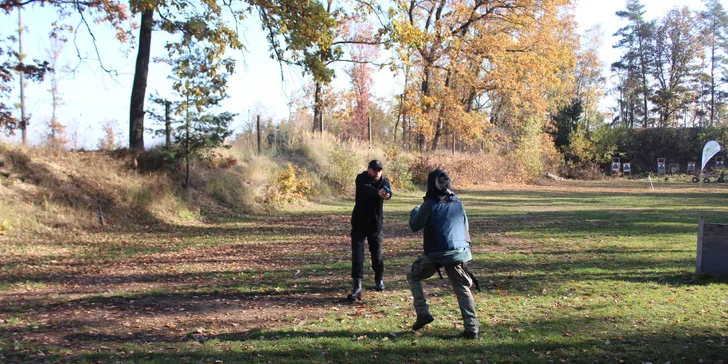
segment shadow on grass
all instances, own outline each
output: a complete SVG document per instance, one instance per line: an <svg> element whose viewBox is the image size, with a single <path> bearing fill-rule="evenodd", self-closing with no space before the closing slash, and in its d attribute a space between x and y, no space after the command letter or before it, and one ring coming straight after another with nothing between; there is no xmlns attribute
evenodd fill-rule
<svg viewBox="0 0 728 364"><path fill-rule="evenodd" d="M609 320L595 319L557 319L535 322L521 322L518 332L507 326L481 327L481 340L469 341L453 339L457 331L438 326L419 335L406 330L386 333L369 330L307 330L301 331L257 329L231 333L177 337L158 335L132 338L109 335L70 335L65 338L71 341L82 340L101 349L81 353L66 359L75 362L115 361L164 363L196 361L251 362L284 362L288 363L327 362L345 363L352 362L380 363L385 362L435 362L439 363L487 361L492 362L546 363L553 362L688 362L723 363L727 338L719 333L705 333L695 328L615 329ZM125 344L125 350L114 351L106 346ZM10 361L18 354L11 353ZM18 358L31 362L32 358Z"/></svg>
<svg viewBox="0 0 728 364"><path fill-rule="evenodd" d="M31 272L0 275L0 281L9 284L23 283L64 284L76 286L72 293L97 293L109 284L136 283L154 283L182 285L181 289L190 289L195 286L217 292L261 289L260 295L270 291L270 287L279 287L288 292L298 292L322 290L341 291L348 289L348 274L350 269L349 244L347 236L331 235L332 241L310 240L284 252L278 250L277 244L258 244L236 243L227 245L226 249L213 251L202 257L196 255L157 257L146 260L142 257L132 257L134 263L160 267L205 264L213 266L235 262L250 268L218 270L203 272L187 272L132 274L40 274ZM652 249L622 247L584 248L576 242L571 250L559 249L549 250L547 245L518 251L516 255L507 254L499 256L479 252L480 244L476 243L473 249L477 259L471 265L482 280L499 279L515 275L515 281L538 282L540 286L530 288L524 284L515 285L521 290L535 292L554 281L609 281L652 282L662 284L703 284L722 281L717 279L699 279L692 273L695 263L691 250L674 248ZM410 238L415 243L404 247L387 246L390 240L385 237L385 259L388 287L395 289L407 289L404 276L411 263L419 253L419 238ZM76 261L69 265L93 266L93 261ZM45 266L67 267L67 262L54 262ZM261 250L260 254L251 256L245 252L251 250ZM236 237L238 229L230 229L225 232ZM365 267L369 275L368 262Z"/></svg>
<svg viewBox="0 0 728 364"><path fill-rule="evenodd" d="M693 272L695 261L689 251L676 249L626 249L607 248L570 251L561 250L528 252L500 255L478 252L477 246L474 250L477 258L470 264L475 272L486 280L494 276L515 276L527 281L543 284L556 279L572 281L609 281L651 282L666 284L695 284L700 281ZM93 287L102 288L111 284L125 284L156 283L184 290L240 291L261 289L261 295L273 287L285 292L307 292L342 291L348 289L350 266L348 249L341 249L340 255L336 258L324 256L315 251L307 255L307 264L303 267L300 254L287 265L285 257L272 257L262 262L262 269L232 269L201 272L153 273L145 274L112 274L73 276L69 275L17 274L2 278L6 283L67 284L75 286L72 293L92 293L101 292ZM419 253L416 249L404 249L385 253L386 275L388 286L393 289L406 288L404 277L411 263ZM203 259L192 257L186 259L157 258L154 263L160 266L194 264L226 264L237 258ZM367 262L365 266L367 279L371 273ZM287 266L291 268L269 269L274 266Z"/></svg>
<svg viewBox="0 0 728 364"><path fill-rule="evenodd" d="M502 214L495 216L478 211L474 213L469 213L471 231L478 233L523 233L535 239L550 236L572 237L576 236L589 237L595 234L605 234L611 236L622 237L664 236L678 234L697 234L698 219L700 215L708 216L711 222L717 223L725 218L716 214L705 214L694 211L680 210L673 211L635 210L609 210L605 211L557 211Z"/></svg>
<svg viewBox="0 0 728 364"><path fill-rule="evenodd" d="M110 307L117 311L133 311L161 314L173 313L182 308L187 312L215 311L209 308L215 306L224 307L232 302L239 304L260 302L269 305L287 305L305 307L320 307L342 301L350 284L325 273L318 276L296 278L292 270L274 272L279 275L265 278L252 277L247 279L227 279L223 281L220 277L213 278L217 273L173 275L169 276L159 275L151 276L139 275L133 283L156 281L172 282L176 284L158 289L153 289L140 292L121 292L111 295L90 290L86 293L82 290L73 293L97 294L90 297L78 299L46 301L42 298L34 299L19 295L4 295L0 312L17 312L19 307L32 308L38 312L44 311L51 312L59 308L94 309L101 307ZM92 287L105 284L95 280L88 280L87 284Z"/></svg>
<svg viewBox="0 0 728 364"><path fill-rule="evenodd" d="M547 188L541 189L535 188L528 190L499 189L485 191L473 190L462 190L459 194L462 200L466 203L470 201L474 203L487 202L497 206L532 205L536 206L563 205L589 205L605 201L622 205L647 206L651 207L662 206L692 206L696 204L706 205L725 206L722 202L728 195L728 188L709 189L699 192L687 186L673 186L653 192L647 188L642 192L634 191L634 187L629 187L627 191L621 193L620 188L605 191L573 190L555 190ZM589 187L597 187L599 186L590 184Z"/></svg>

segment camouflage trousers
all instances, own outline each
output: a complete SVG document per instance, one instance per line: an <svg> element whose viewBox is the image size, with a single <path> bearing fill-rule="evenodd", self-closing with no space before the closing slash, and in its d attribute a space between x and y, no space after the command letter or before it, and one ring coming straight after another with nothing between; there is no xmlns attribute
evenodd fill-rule
<svg viewBox="0 0 728 364"><path fill-rule="evenodd" d="M477 316L474 300L470 288L473 282L469 275L465 272L461 264L442 265L446 273L456 295L464 325L464 331L478 333L479 329L479 323ZM426 279L434 275L437 271L438 265L430 260L426 255L422 254L413 262L411 270L407 275L407 279L414 299L414 307L418 317L429 313L429 307L426 300L421 282Z"/></svg>

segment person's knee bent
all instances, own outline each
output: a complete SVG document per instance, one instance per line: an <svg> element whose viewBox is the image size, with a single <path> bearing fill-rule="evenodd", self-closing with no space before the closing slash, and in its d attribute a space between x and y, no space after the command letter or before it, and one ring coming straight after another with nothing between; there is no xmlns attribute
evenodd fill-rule
<svg viewBox="0 0 728 364"><path fill-rule="evenodd" d="M419 281L418 278L417 280L411 271L406 274L406 281L411 284L412 283Z"/></svg>

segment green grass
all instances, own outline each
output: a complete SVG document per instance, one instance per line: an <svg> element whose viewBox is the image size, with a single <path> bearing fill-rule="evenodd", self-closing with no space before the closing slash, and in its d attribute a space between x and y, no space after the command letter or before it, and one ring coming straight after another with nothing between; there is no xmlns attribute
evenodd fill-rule
<svg viewBox="0 0 728 364"><path fill-rule="evenodd" d="M131 280L138 285L174 282L173 286L135 287L55 301L33 302L31 295L2 311L6 334L0 335L0 354L12 362L27 361L119 362L124 363L222 362L279 363L338 362L519 363L664 362L723 363L728 357L728 285L726 279L694 274L698 217L703 215L708 223L728 223L728 192L722 184L703 187L678 182L657 183L654 193L644 181L627 181L616 183L572 183L567 187L492 188L486 191L460 191L467 210L473 239L474 268L485 290L474 294L481 324L481 339L471 342L453 339L462 329L462 320L449 285L435 276L424 285L435 321L420 333L408 330L415 318L404 274L420 250L421 236L407 231L406 222L411 207L421 202L422 192L398 194L386 204L385 240L386 292L372 292L369 262L365 263L365 301L351 305L343 299L349 286L349 255L348 219L353 201L341 200L268 216L241 216L214 222L204 227L171 229L134 237L135 244L120 236L110 244L88 246L80 265L125 263L138 268L133 259L149 259L143 264L167 263L165 253L178 260ZM4 276L2 293L9 296L23 282L37 282L23 288L42 291L58 284L31 270L32 281L19 272ZM34 342L17 338L34 330L55 333L72 344ZM42 316L60 308L91 313L89 317L45 322ZM101 321L101 313L120 316L118 322ZM193 250L193 259L175 255L184 249ZM17 307L33 307L31 312L17 311ZM95 281L87 289L101 285Z"/></svg>

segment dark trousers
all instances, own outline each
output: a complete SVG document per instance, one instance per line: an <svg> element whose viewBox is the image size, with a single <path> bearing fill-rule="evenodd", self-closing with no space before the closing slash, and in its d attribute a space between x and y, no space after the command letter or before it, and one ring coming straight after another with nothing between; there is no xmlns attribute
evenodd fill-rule
<svg viewBox="0 0 728 364"><path fill-rule="evenodd" d="M381 278L384 268L382 252L382 232L371 234L364 233L352 230L351 234L352 242L352 269L351 274L352 278L363 278L364 248L364 241L367 240L372 261L372 268L375 273L375 277Z"/></svg>

